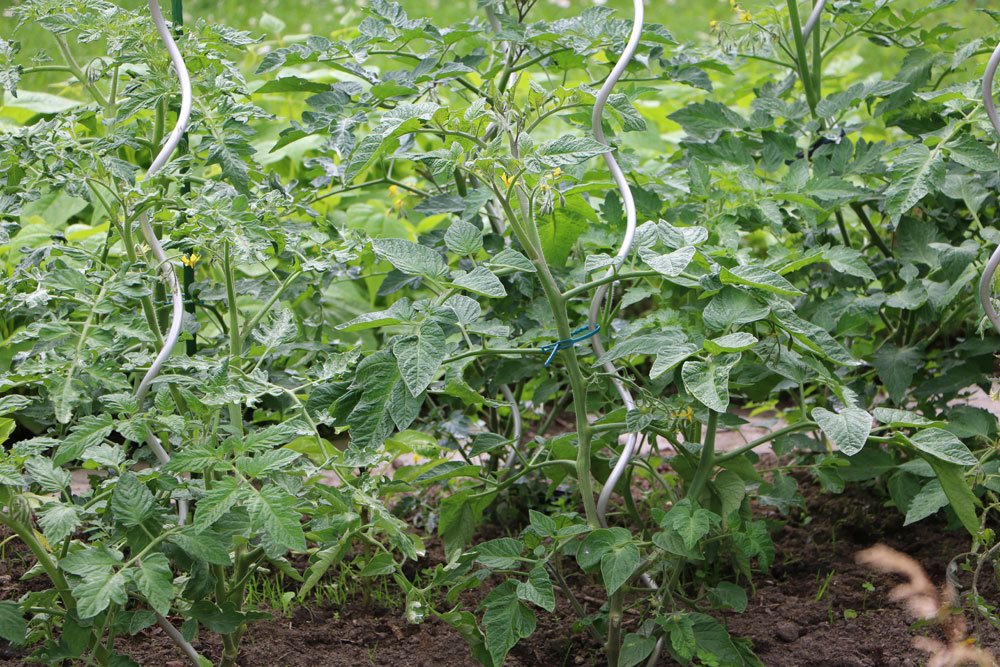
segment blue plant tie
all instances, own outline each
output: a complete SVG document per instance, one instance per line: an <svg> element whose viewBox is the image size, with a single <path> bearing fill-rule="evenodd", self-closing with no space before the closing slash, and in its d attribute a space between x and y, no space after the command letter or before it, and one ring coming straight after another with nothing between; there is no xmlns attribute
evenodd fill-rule
<svg viewBox="0 0 1000 667"><path fill-rule="evenodd" d="M549 356L543 365L549 367L556 357L559 351L572 348L578 343L586 340L596 335L600 332L600 324L595 323L582 326L571 332L571 338L561 340L545 345L540 348L544 352L549 352Z"/></svg>

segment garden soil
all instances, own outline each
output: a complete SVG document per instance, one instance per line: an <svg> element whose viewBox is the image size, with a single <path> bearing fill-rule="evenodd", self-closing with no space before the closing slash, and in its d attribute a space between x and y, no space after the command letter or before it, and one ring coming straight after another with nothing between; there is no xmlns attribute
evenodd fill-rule
<svg viewBox="0 0 1000 667"><path fill-rule="evenodd" d="M836 497L810 488L802 478L807 504L784 519L769 508L758 508L757 514L774 522L777 556L771 571L757 576L746 613L720 615L732 633L751 639L758 655L767 667L917 667L928 657L910 645L917 634L935 635L935 629L922 627L888 599L888 591L900 581L854 564L854 553L881 541L918 559L936 582L942 581L950 560L967 549L967 537L934 520L903 528L902 518L869 490L854 488ZM443 622L432 619L418 626L406 624L399 608L385 608L353 602L339 608L308 607L252 625L244 641L238 663L245 667L471 667L475 665L463 640ZM599 646L583 631L573 628L574 618L566 599L560 599L555 615L540 613L537 633L514 648L506 664L511 667L601 665ZM155 626L134 637L121 639L116 647L144 667L185 667L175 650ZM9 599L40 585L18 580L30 564L30 557L9 542L0 568L0 598ZM600 605L599 590L579 576L569 580L589 612ZM28 664L21 651L0 641L0 667ZM204 631L195 646L210 657L218 658L222 648L218 638ZM979 643L1000 656L1000 632L983 628ZM988 601L997 602L997 587L991 570L979 586ZM441 560L440 546L432 545L422 566L430 567ZM474 605L487 591L470 592L465 604ZM674 665L667 657L659 664Z"/></svg>

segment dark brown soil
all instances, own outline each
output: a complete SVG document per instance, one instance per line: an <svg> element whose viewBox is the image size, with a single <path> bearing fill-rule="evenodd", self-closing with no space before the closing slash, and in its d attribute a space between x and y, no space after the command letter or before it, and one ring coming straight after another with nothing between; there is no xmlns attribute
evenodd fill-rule
<svg viewBox="0 0 1000 667"><path fill-rule="evenodd" d="M807 490L807 505L780 525L783 519L764 507L758 513L775 521L776 562L769 573L758 576L747 612L723 617L732 634L751 638L757 653L767 667L899 667L922 665L928 657L911 646L916 634L934 634L935 630L917 626L904 610L888 600L888 591L900 581L854 564L854 553L881 541L918 559L936 582L942 581L949 561L967 549L968 539L962 532L950 531L938 520L902 528L902 518L868 490L855 488L838 497ZM470 667L476 664L462 639L444 623L433 618L418 626L408 625L399 610L357 603L338 608L298 608L290 618L280 616L252 625L243 643L239 664L248 667L358 667L367 665L401 667ZM555 614L540 613L537 633L513 649L507 667L601 665L600 650L586 632L573 630L574 616L566 601L561 599ZM117 648L148 667L181 667L185 664L157 627L120 641ZM15 597L29 588L16 580L31 563L21 550L8 543L5 561L0 562L0 598ZM591 613L601 602L582 578L569 580ZM218 658L222 649L218 638L204 631L195 646L209 657ZM0 641L0 667L26 664L20 652ZM980 644L998 653L1000 633L985 629ZM988 600L998 600L990 568L980 588ZM440 560L440 551L434 548L423 566ZM473 591L465 602L473 604L486 591ZM660 665L675 665L665 657Z"/></svg>
<svg viewBox="0 0 1000 667"><path fill-rule="evenodd" d="M929 656L911 647L912 636L920 634L938 637L936 629L924 627L888 598L888 592L903 580L855 564L855 552L882 542L920 561L935 584L943 584L948 563L970 547L967 533L950 530L940 521L929 520L903 528L901 515L865 489L850 488L842 495L833 496L814 490L807 491L807 508L772 535L777 548L776 562L768 575L756 578L756 590L745 613L728 615L727 622L731 633L750 638L759 657L769 667L912 667L923 664ZM979 583L980 594L995 604L998 592L990 568L986 567ZM1000 632L983 626L979 644L1000 656ZM959 574L961 581L968 587L972 576Z"/></svg>

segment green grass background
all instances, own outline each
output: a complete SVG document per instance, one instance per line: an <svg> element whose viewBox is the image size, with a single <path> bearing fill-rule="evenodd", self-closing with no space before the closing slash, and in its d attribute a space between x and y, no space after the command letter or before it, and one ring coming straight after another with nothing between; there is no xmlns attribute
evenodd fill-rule
<svg viewBox="0 0 1000 667"><path fill-rule="evenodd" d="M350 0L183 0L186 20L202 18L249 30L259 30L260 19L266 13L280 18L287 26L285 32L290 35L305 33L328 35L355 22L359 14L359 4ZM664 24L680 40L711 40L708 28L710 21L731 18L730 0L656 0L646 3L647 21ZM438 25L453 22L478 12L476 0L401 0L403 5L411 15L432 17ZM17 2L0 0L0 36L21 41L27 51L47 46L46 33L28 25L15 32L11 9ZM968 26L970 36L980 35L985 30L990 30L992 22L974 11L976 7L997 7L988 0L961 0L946 13L955 24ZM552 0L538 0L535 17L551 19L570 16L592 5L594 0L561 0L563 7ZM777 0L743 0L740 4L752 13L774 4ZM627 0L610 0L606 3L626 15L631 14L631 3ZM931 0L893 0L893 4L903 7L917 7ZM131 8L145 8L143 0L118 0L119 4ZM165 14L169 14L170 0L161 0ZM805 1L800 3L805 12L810 3Z"/></svg>

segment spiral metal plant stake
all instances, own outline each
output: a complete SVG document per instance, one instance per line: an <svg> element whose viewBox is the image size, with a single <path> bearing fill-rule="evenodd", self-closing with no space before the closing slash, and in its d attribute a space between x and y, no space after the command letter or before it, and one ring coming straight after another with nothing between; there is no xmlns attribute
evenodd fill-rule
<svg viewBox="0 0 1000 667"><path fill-rule="evenodd" d="M172 306L170 325L162 347L136 389L135 397L140 407L154 380L169 357L180 336L183 314L183 299L179 280L161 244L149 222L147 214L143 212L140 216L140 227L145 240L158 264L162 280L170 290ZM189 74L184 61L169 30L156 0L148 0L149 9L160 38L168 52L177 76L181 91L181 104L176 124L147 171L146 178L151 178L163 168L173 154L182 138L190 117L192 105L192 89ZM156 613L157 623L195 666L202 662L197 651L166 618ZM170 456L156 436L150 432L146 437L146 443L154 453L161 465L168 464ZM178 525L184 525L188 511L188 500L178 499Z"/></svg>
<svg viewBox="0 0 1000 667"><path fill-rule="evenodd" d="M998 247L991 256L987 264L979 286L979 298L982 306L988 318L995 329L1000 333L1000 319L992 303L992 286L994 278L1000 264L1000 247ZM991 123L996 132L1000 136L1000 120L995 105L993 94L993 86L997 70L1000 65L1000 46L999 44L988 62L983 81L982 93L984 106Z"/></svg>

